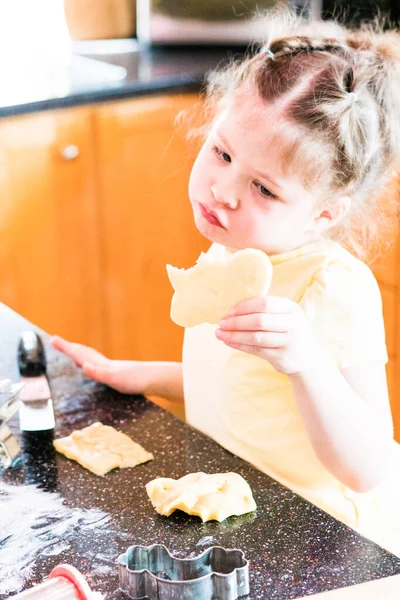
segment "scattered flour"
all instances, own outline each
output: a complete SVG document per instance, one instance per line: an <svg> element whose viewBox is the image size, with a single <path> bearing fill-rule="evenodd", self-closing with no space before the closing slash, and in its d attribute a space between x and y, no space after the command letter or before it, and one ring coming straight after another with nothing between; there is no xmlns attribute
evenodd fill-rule
<svg viewBox="0 0 400 600"><path fill-rule="evenodd" d="M100 529L103 534L110 521L110 516L102 510L96 509L88 510L70 507L63 503L62 497L57 493L50 493L34 486L14 486L1 482L0 487L0 594L16 593L21 590L26 582L32 577L35 561L40 556L56 556L71 548L72 543L76 543L77 535L90 535L96 542L96 531ZM98 567L103 571L109 567L103 564Z"/></svg>
<svg viewBox="0 0 400 600"><path fill-rule="evenodd" d="M209 546L214 539L213 536L204 536L206 537L202 537L196 544L197 547Z"/></svg>

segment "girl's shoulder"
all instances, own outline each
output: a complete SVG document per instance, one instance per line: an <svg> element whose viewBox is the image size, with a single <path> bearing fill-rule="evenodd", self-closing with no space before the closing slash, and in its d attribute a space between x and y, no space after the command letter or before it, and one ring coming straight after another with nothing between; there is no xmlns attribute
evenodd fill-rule
<svg viewBox="0 0 400 600"><path fill-rule="evenodd" d="M338 243L330 240L320 240L284 254L271 257L273 268L273 276L270 294L287 297L300 304L305 296L321 303L329 298L334 299L335 303L346 304L350 298L360 298L364 295L379 297L379 289L371 269L363 262L348 251Z"/></svg>
<svg viewBox="0 0 400 600"><path fill-rule="evenodd" d="M311 322L318 337L334 359L340 370L354 365L374 361L387 361L387 353L385 341L385 331L382 310L382 299L378 284L370 268L363 262L338 244L319 258L319 264L303 291L299 304Z"/></svg>
<svg viewBox="0 0 400 600"><path fill-rule="evenodd" d="M305 283L299 303L307 315L319 322L322 329L333 326L337 332L348 332L350 336L357 328L357 337L361 338L360 332L364 330L368 322L371 330L377 329L375 337L380 337L383 331L382 298L379 286L369 266L338 244L333 242L319 258L319 264L308 281Z"/></svg>
<svg viewBox="0 0 400 600"><path fill-rule="evenodd" d="M332 241L321 254L317 262L315 271L312 276L309 283L309 287L313 286L320 289L324 295L328 295L339 296L345 299L360 298L365 297L365 301L369 297L380 298L379 286L373 273L369 266L338 243Z"/></svg>

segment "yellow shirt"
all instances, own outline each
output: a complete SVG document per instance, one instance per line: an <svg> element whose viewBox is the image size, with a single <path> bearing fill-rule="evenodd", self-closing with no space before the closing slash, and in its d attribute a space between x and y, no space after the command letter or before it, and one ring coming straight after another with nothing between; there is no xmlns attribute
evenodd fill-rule
<svg viewBox="0 0 400 600"><path fill-rule="evenodd" d="M266 360L228 347L215 337L215 325L203 324L186 330L183 349L183 374L186 418L190 424L214 439L228 450L246 460L342 521L400 554L400 528L397 542L382 539L383 526L379 516L388 516L387 505L383 510L383 502L388 494L394 499L394 490L389 491L385 484L366 494L358 494L347 488L332 476L316 457L298 410L288 376L276 371ZM372 361L387 361L381 297L376 280L368 267L335 242L323 240L283 254L272 256L273 272L270 294L288 298L300 305L310 321L316 335L340 369ZM209 252L223 254L228 252L223 246L213 245ZM400 503L395 509L400 513ZM394 530L392 521L389 530ZM400 481L400 468L397 476Z"/></svg>

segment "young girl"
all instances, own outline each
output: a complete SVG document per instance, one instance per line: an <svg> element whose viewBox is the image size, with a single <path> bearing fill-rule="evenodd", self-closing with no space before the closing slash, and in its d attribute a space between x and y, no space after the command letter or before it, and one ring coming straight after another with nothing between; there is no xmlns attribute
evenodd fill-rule
<svg viewBox="0 0 400 600"><path fill-rule="evenodd" d="M224 446L349 525L400 555L400 495L395 486L400 474L398 446L394 442L385 371L387 359L380 290L369 268L356 257L374 237L383 212L376 200L400 150L400 42L396 32L380 33L350 30L333 23L307 22L283 9L270 13L265 23L268 40L259 53L210 76L208 94L216 115L190 175L189 194L197 227L213 244L209 251L226 255L247 247L259 248L269 255L274 269L270 294L235 305L217 327L205 324L186 330L182 363L111 361L93 349L54 337L53 346L69 355L92 378L124 392L184 399L188 422Z"/></svg>

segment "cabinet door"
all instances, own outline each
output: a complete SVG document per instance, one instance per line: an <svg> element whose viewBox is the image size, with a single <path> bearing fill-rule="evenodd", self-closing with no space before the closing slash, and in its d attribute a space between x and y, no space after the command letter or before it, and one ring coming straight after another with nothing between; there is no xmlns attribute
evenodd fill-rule
<svg viewBox="0 0 400 600"><path fill-rule="evenodd" d="M396 238L391 242L387 251L382 254L371 266L371 268L378 282L387 288L392 289L397 289L400 283L399 278L400 245L400 231L397 231L390 235Z"/></svg>
<svg viewBox="0 0 400 600"><path fill-rule="evenodd" d="M0 300L47 331L103 348L102 332L97 213L95 199L92 117L89 108L70 109L0 120L0 186L1 192L0 215Z"/></svg>
<svg viewBox="0 0 400 600"><path fill-rule="evenodd" d="M189 174L195 155L193 143L189 144L184 130L175 123L176 116L183 109L200 104L198 95L189 94L181 96L160 96L140 98L106 104L96 109L97 160L101 185L101 232L103 247L104 291L107 352L112 358L170 360L181 360L183 330L170 320L170 305L173 292L166 273L166 262L185 268L192 265L202 250L210 244L202 238L195 228L187 191Z"/></svg>
<svg viewBox="0 0 400 600"><path fill-rule="evenodd" d="M383 305L383 311L386 335L386 341L389 359L386 368L390 400L395 431L395 438L400 441L400 403L397 364L398 366L399 324L399 297L397 292L383 283L380 283Z"/></svg>
<svg viewBox="0 0 400 600"><path fill-rule="evenodd" d="M379 284L382 296L387 348L389 357L389 361L386 368L391 406L396 440L400 442L400 377L398 371L398 363L400 356L400 232L398 220L395 214L400 199L400 177L395 175L382 192L382 196L378 201L382 208L386 207L393 215L390 221L391 225L385 232L385 242L389 245L389 249L376 261L370 266Z"/></svg>

